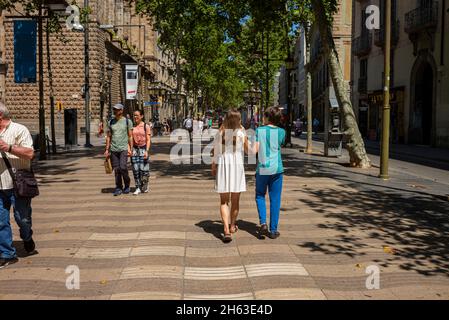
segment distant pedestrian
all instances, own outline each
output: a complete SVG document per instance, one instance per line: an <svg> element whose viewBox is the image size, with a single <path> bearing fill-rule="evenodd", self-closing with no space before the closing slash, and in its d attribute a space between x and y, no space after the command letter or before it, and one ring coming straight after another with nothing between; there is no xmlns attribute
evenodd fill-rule
<svg viewBox="0 0 449 320"><path fill-rule="evenodd" d="M320 122L317 118L314 118L313 123L313 128L315 133L318 133Z"/></svg>
<svg viewBox="0 0 449 320"><path fill-rule="evenodd" d="M175 131L177 128L177 121L175 116L173 116L171 120L171 132Z"/></svg>
<svg viewBox="0 0 449 320"><path fill-rule="evenodd" d="M138 195L142 193L148 193L149 191L150 158L149 153L151 145L151 129L149 125L145 124L143 112L139 110L134 112L134 120L136 124L132 131L133 139L133 150L131 160L136 187L134 195Z"/></svg>
<svg viewBox="0 0 449 320"><path fill-rule="evenodd" d="M240 196L242 192L246 192L246 184L244 164L244 151L248 151L248 139L241 123L241 116L238 111L230 110L227 115L222 126L216 136L214 142L212 170L212 174L216 177L215 188L216 192L220 194L220 210L222 219L224 226L224 235L223 240L226 244L232 241L232 233L238 232L237 220L239 212L239 206ZM231 202L231 206L229 209L229 202Z"/></svg>
<svg viewBox="0 0 449 320"><path fill-rule="evenodd" d="M127 163L128 159L132 154L132 145L133 141L132 134L133 123L125 117L123 115L124 106L121 104L116 104L113 108L114 118L109 122L106 143L106 149L105 154L106 158L111 158L112 166L115 173L115 178L116 188L114 192L114 196L118 196L122 194L130 194L130 180Z"/></svg>
<svg viewBox="0 0 449 320"><path fill-rule="evenodd" d="M190 141L192 141L193 123L193 119L189 116L184 120L183 125L184 129L188 131L189 133L189 137Z"/></svg>
<svg viewBox="0 0 449 320"><path fill-rule="evenodd" d="M211 116L208 120L208 125L209 129L212 129L213 125L213 119Z"/></svg>
<svg viewBox="0 0 449 320"><path fill-rule="evenodd" d="M204 127L204 123L203 118L202 120L199 116L197 120L198 122L198 134L201 135L203 131Z"/></svg>
<svg viewBox="0 0 449 320"><path fill-rule="evenodd" d="M258 153L258 160L256 172L256 202L258 210L260 223L259 236L263 238L267 236L273 239L279 238L280 234L278 230L279 219L281 204L281 198L283 183L283 175L284 171L281 154L281 146L285 143L286 131L277 126L281 119L281 110L277 107L272 107L265 112L264 125L256 130L256 140L254 152ZM268 231L267 222L266 204L265 199L267 191L268 190L270 202L270 228Z"/></svg>
<svg viewBox="0 0 449 320"><path fill-rule="evenodd" d="M31 198L25 198L18 195L14 192L14 184L6 163L3 158L5 155L9 162L12 168L30 170L31 166L31 161L34 157L33 141L29 130L23 125L13 122L10 118L9 111L4 104L0 102L0 151L2 152L2 160L0 160L0 262L0 269L18 261L17 258L16 250L13 246L13 240L12 231L10 223L10 210L12 205L14 208L14 218L20 229L20 236L23 241L25 251L31 255L35 250L35 244L33 240Z"/></svg>

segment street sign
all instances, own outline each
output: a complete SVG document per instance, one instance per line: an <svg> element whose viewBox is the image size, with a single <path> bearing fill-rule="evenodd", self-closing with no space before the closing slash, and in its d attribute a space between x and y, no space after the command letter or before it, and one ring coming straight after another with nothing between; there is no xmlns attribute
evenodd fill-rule
<svg viewBox="0 0 449 320"><path fill-rule="evenodd" d="M152 101L146 101L148 102L144 102L144 105L145 107L150 106L156 106L160 105L160 102Z"/></svg>
<svg viewBox="0 0 449 320"><path fill-rule="evenodd" d="M137 99L138 81L139 76L138 73L138 65L136 64L127 64L126 66L125 64L126 76L126 99L129 100L135 100Z"/></svg>
<svg viewBox="0 0 449 320"><path fill-rule="evenodd" d="M61 102L59 100L56 104L56 108L58 113L61 113L63 110L63 106Z"/></svg>

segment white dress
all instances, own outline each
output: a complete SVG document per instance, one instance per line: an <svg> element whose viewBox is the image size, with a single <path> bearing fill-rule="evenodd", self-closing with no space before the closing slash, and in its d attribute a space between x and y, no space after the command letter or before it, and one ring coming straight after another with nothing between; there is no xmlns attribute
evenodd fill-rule
<svg viewBox="0 0 449 320"><path fill-rule="evenodd" d="M222 144L223 140L223 133L218 132L215 138L214 145L214 160L217 165L217 173L215 183L215 191L218 193L237 193L246 192L246 182L244 164L244 142L246 134L243 128L235 132L235 145L233 137L228 137L225 141L225 145Z"/></svg>

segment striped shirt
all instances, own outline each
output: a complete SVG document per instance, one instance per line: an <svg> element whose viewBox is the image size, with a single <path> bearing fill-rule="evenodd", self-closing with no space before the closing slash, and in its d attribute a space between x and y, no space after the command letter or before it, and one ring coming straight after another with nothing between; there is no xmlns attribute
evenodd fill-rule
<svg viewBox="0 0 449 320"><path fill-rule="evenodd" d="M30 133L28 129L24 126L20 124L11 121L9 125L0 133L0 139L4 140L8 144L21 147L33 149L33 141ZM13 189L13 182L6 165L2 158L0 160L0 190L9 190ZM31 161L26 159L21 159L9 153L6 153L12 167L16 169L30 169L31 165ZM0 153L0 159L2 157Z"/></svg>

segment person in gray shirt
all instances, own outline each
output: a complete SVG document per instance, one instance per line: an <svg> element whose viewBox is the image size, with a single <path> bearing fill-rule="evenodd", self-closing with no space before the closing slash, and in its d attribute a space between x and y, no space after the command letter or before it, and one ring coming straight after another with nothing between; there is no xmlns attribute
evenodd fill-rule
<svg viewBox="0 0 449 320"><path fill-rule="evenodd" d="M133 125L132 121L123 116L124 108L123 104L117 104L113 107L114 117L109 123L106 141L106 149L105 154L106 158L110 157L115 176L116 188L114 192L114 196L118 196L122 194L130 194L130 180L127 163L129 158L132 154L132 133Z"/></svg>

